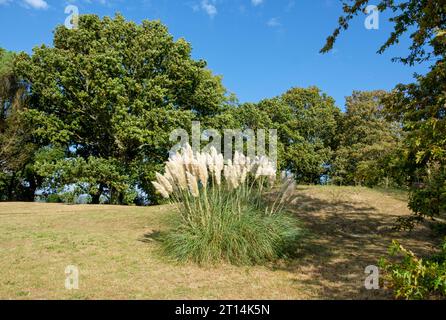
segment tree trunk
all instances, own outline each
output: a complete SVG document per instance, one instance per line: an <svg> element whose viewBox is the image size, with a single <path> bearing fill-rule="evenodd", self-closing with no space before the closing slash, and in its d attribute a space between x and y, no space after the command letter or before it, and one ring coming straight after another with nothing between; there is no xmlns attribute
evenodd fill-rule
<svg viewBox="0 0 446 320"><path fill-rule="evenodd" d="M91 194L89 195L93 198L92 199L91 203L94 204L100 204L100 198L102 194L104 189L104 185L102 184L100 184L98 192L95 194Z"/></svg>
<svg viewBox="0 0 446 320"><path fill-rule="evenodd" d="M16 199L13 199L13 193L15 178L15 173L13 173L9 184L8 185L8 198L5 200L9 201L13 201Z"/></svg>
<svg viewBox="0 0 446 320"><path fill-rule="evenodd" d="M27 202L34 202L35 198L35 192L37 188L37 183L34 177L30 178L32 179L29 179L30 186L26 191L24 194L24 201Z"/></svg>

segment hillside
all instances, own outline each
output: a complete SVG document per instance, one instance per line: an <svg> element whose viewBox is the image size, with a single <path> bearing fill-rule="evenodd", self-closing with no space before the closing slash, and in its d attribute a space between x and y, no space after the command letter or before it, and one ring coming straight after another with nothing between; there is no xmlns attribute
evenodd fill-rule
<svg viewBox="0 0 446 320"><path fill-rule="evenodd" d="M227 265L205 268L190 264L180 265L168 261L157 253L157 235L168 227L168 217L173 214L171 206L147 207L100 206L74 206L58 204L24 203L0 203L0 298L5 299L202 299L283 299L389 298L388 294L382 290L370 291L363 289L365 267L376 263L379 258L385 254L392 239L399 239L409 248L420 254L429 253L433 242L422 225L411 234L391 231L396 217L409 214L403 193L348 187L303 187L298 188L291 210L302 223L307 232L296 258L290 261L282 261L269 266L249 267L238 267ZM69 265L76 265L80 271L79 290L68 291L64 288L65 268Z"/></svg>

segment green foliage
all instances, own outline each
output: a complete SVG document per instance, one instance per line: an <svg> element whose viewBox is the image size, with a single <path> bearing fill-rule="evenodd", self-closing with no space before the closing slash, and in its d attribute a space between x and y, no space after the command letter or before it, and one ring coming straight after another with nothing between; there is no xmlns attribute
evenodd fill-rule
<svg viewBox="0 0 446 320"><path fill-rule="evenodd" d="M399 120L402 124L404 132L407 132L405 142L406 154L405 158L410 162L414 169L425 167L428 162L433 161L438 161L444 163L446 156L446 108L445 104L446 98L446 93L443 89L446 82L446 62L443 58L435 64L427 75L418 77L418 83L406 85L398 85L394 91L386 97L384 101L388 110L392 113L394 118Z"/></svg>
<svg viewBox="0 0 446 320"><path fill-rule="evenodd" d="M63 203L64 201L63 197L58 194L51 194L46 197L46 202L51 203Z"/></svg>
<svg viewBox="0 0 446 320"><path fill-rule="evenodd" d="M391 11L393 16L388 20L394 24L394 29L389 36L387 40L379 49L378 53L382 53L391 46L399 43L401 38L408 32L412 32L410 36L412 43L410 47L410 54L406 57L393 59L398 60L406 64L411 64L428 60L436 53L429 49L429 45L434 41L438 34L439 30L446 30L446 7L443 1L429 1L411 0L395 1L383 0L375 2L368 0L350 0L343 3L343 10L346 15L339 17L339 25L327 39L325 46L321 50L322 53L326 53L332 49L336 40L342 31L348 29L350 21L359 14L364 14L365 10L368 5L377 5L380 12Z"/></svg>
<svg viewBox="0 0 446 320"><path fill-rule="evenodd" d="M395 157L401 133L397 123L387 120L385 111L381 100L386 93L382 91L361 92L355 91L352 96L346 98L346 112L339 117L339 123L336 141L337 146L331 171L331 178L333 183L345 185L363 185L370 186L383 185L387 187L398 185L398 176L392 175L394 170L391 170Z"/></svg>
<svg viewBox="0 0 446 320"><path fill-rule="evenodd" d="M40 178L35 173L33 165L34 153L37 149L30 136L30 128L24 124L21 114L16 109L10 110L7 118L4 123L3 131L0 129L0 200L34 201L34 193L40 182Z"/></svg>
<svg viewBox="0 0 446 320"><path fill-rule="evenodd" d="M38 148L35 144L31 136L31 127L26 124L22 113L24 88L18 79L14 71L14 62L15 54L4 50L0 48L0 200L21 201L33 201L35 192L41 179L34 173L32 164L34 153Z"/></svg>
<svg viewBox="0 0 446 320"><path fill-rule="evenodd" d="M410 195L409 206L415 214L421 216L435 217L446 213L446 167L442 166L438 163L430 163L428 165L426 175L423 180L418 186L413 188Z"/></svg>
<svg viewBox="0 0 446 320"><path fill-rule="evenodd" d="M308 88L293 88L277 98L263 100L257 104L245 104L234 110L235 118L239 119L241 128L262 129L277 129L278 137L278 146L279 168L293 173L299 182L320 184L322 175L329 173L327 167L330 163L333 149L333 143L340 111L334 104L334 100L315 87Z"/></svg>
<svg viewBox="0 0 446 320"><path fill-rule="evenodd" d="M398 263L393 263L385 259L381 259L380 263L380 267L384 270L385 274L384 280L387 286L393 290L396 298L411 299L446 298L446 239L443 244L440 252L436 255L428 259L423 259L418 257L412 252L406 249L395 240L389 251L391 255L401 254L403 257L402 261Z"/></svg>
<svg viewBox="0 0 446 320"><path fill-rule="evenodd" d="M430 224L430 228L435 236L446 237L446 223L444 222L435 222Z"/></svg>
<svg viewBox="0 0 446 320"><path fill-rule="evenodd" d="M7 116L11 109L13 104L16 97L17 92L20 87L14 73L14 58L15 56L13 52L10 52L0 48L0 133L5 127L5 123Z"/></svg>
<svg viewBox="0 0 446 320"><path fill-rule="evenodd" d="M445 189L446 181L446 176L445 172L446 164L446 92L443 87L446 82L446 63L445 59L446 47L446 35L437 37L433 43L435 52L440 57L426 76L418 76L418 83L397 86L395 90L385 98L385 103L387 108L395 118L400 122L405 133L405 138L403 142L403 153L401 158L409 178L411 190L410 207L418 217L435 217L445 211L446 203Z"/></svg>
<svg viewBox="0 0 446 320"><path fill-rule="evenodd" d="M396 155L392 157L390 163L398 165L400 181L407 180L411 189L411 200L410 205L416 215L403 222L409 227L413 226L413 222L420 221L425 216L436 216L444 207L444 179L430 177L428 163L438 162L440 167L445 167L446 151L446 92L443 87L446 82L446 66L445 62L446 46L446 7L443 1L430 1L408 0L399 2L382 0L377 6L381 12L389 10L393 13L390 21L394 23L394 30L378 52L382 53L391 46L397 44L405 33L410 32L412 43L410 47L410 53L407 57L394 59L411 65L417 62L434 61L430 71L426 76L417 76L417 83L406 85L399 84L393 92L385 97L384 102L387 110L402 127L403 131L403 141ZM321 52L327 52L331 50L341 31L347 29L351 20L357 15L363 12L368 5L373 4L368 0L352 0L342 6L345 13L339 20L339 25L328 39Z"/></svg>
<svg viewBox="0 0 446 320"><path fill-rule="evenodd" d="M144 21L139 25L127 21L120 15L101 19L94 15L82 15L79 20L79 29L71 30L61 26L56 29L54 35L54 47L43 46L34 48L32 56L22 53L16 59L16 73L30 88L24 117L33 129L32 135L39 146L51 146L64 149L66 159L56 163L42 164L47 183L51 183L54 176L57 188L62 181L67 184L84 183L96 204L102 192L107 192L113 203L131 202L136 186L147 193L152 201L156 200L149 182L154 176L154 172L165 159L170 148L169 134L173 129L190 127L191 121L205 119L220 114L226 101L225 91L219 78L206 69L205 61L196 61L191 58L191 46L183 38L175 41L164 25L157 21Z"/></svg>
<svg viewBox="0 0 446 320"><path fill-rule="evenodd" d="M12 52L6 51L5 49L1 48L0 49L0 76L3 77L6 75L12 75L14 57L14 53Z"/></svg>
<svg viewBox="0 0 446 320"><path fill-rule="evenodd" d="M128 182L131 179L123 173L124 170L115 159L108 160L100 158L90 157L86 160L82 158L79 157L75 158L64 158L50 163L47 158L42 162L37 161L38 173L45 178L45 184L62 192L67 185L74 186L76 190L73 194L73 202L75 197L83 194L87 194L91 195L93 203L99 203L100 197L104 193L109 196L109 203L116 204L131 204L136 197L136 193L132 189Z"/></svg>

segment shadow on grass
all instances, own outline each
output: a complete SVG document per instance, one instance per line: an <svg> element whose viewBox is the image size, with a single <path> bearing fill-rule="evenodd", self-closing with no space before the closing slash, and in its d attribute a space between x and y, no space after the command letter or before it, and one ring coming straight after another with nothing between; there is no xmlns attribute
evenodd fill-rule
<svg viewBox="0 0 446 320"><path fill-rule="evenodd" d="M419 228L411 232L398 232L393 229L396 219L402 212L391 212L398 209L386 208L387 204L381 203L381 195L377 192L372 206L369 202L354 201L356 195L353 191L353 198L345 198L341 191L321 190L328 199L318 195L307 194L305 188L299 188L288 211L299 220L304 233L293 246L294 250L289 257L267 265L273 271L285 271L291 274L291 282L296 284L296 290L308 290L317 292L316 296L326 299L388 299L392 297L390 293L383 290L366 290L364 284L366 278L365 267L372 265L377 265L380 258L387 255L387 250L393 239L399 240L416 253L425 251L432 239L426 237L427 231ZM148 243L161 242L166 232L153 230L144 234L139 240Z"/></svg>
<svg viewBox="0 0 446 320"><path fill-rule="evenodd" d="M161 242L164 234L164 232L158 231L151 231L143 234L138 240L139 241L146 243Z"/></svg>
<svg viewBox="0 0 446 320"><path fill-rule="evenodd" d="M393 238L408 238L412 241L411 248L422 250L426 249L426 232L399 233L394 230L395 217L372 206L340 199L326 200L307 195L300 190L293 201L293 205L289 207L288 211L301 221L308 234L302 238L293 258L277 262L270 267L274 270L283 270L291 273L295 276L292 281L311 290L317 291L320 297L332 299L386 299L391 298L390 293L383 290L366 290L364 284L366 277L365 268L370 265L377 265L380 258L387 255L387 250Z"/></svg>

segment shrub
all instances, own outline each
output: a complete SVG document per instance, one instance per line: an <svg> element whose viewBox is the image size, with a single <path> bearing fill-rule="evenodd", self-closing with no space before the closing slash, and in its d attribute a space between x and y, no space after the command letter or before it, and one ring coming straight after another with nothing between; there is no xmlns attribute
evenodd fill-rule
<svg viewBox="0 0 446 320"><path fill-rule="evenodd" d="M425 175L422 179L423 182L412 188L409 201L409 206L413 211L417 215L425 217L436 217L446 212L446 167L437 162L429 163Z"/></svg>
<svg viewBox="0 0 446 320"><path fill-rule="evenodd" d="M413 184L410 190L409 201L408 207L414 212L411 216L398 218L396 228L398 230L411 230L419 223L423 222L427 218L434 220L438 217L440 217L446 213L446 166L438 162L430 162L425 169L418 170L417 175L419 182Z"/></svg>
<svg viewBox="0 0 446 320"><path fill-rule="evenodd" d="M384 280L389 288L393 290L396 298L413 299L421 299L446 297L446 239L442 246L440 253L430 258L426 259L419 258L412 252L406 249L395 240L390 249L391 255L402 254L404 259L399 263L392 263L385 259L380 260L380 265L384 272Z"/></svg>
<svg viewBox="0 0 446 320"><path fill-rule="evenodd" d="M62 197L58 194L49 194L46 199L46 202L49 203L63 203L64 201Z"/></svg>
<svg viewBox="0 0 446 320"><path fill-rule="evenodd" d="M276 170L267 158L257 158L252 160L236 152L233 159L224 164L223 154L218 154L214 147L209 153L193 153L189 146L169 159L166 165L165 175L157 174L157 181L153 183L159 193L177 205L180 215L175 228L165 235L163 245L166 253L179 261L192 261L202 264L215 263L219 261L225 261L235 264L255 264L285 256L297 239L300 233L296 220L284 212L284 206L290 198L295 188L294 177L283 175L280 191L271 192L276 178Z"/></svg>

